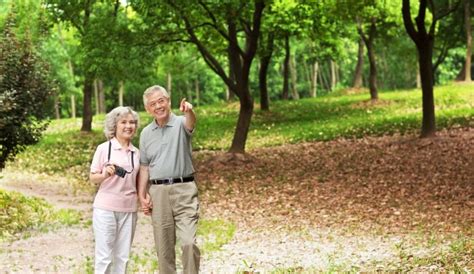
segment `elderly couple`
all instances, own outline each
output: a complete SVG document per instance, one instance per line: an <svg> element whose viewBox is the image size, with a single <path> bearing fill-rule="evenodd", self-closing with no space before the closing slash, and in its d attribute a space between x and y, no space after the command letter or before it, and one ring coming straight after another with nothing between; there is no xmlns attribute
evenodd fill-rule
<svg viewBox="0 0 474 274"><path fill-rule="evenodd" d="M171 101L168 93L163 87L156 85L145 90L143 97L146 110L154 119L140 134L139 150L130 142L137 131L139 119L137 113L128 107L117 107L106 115L104 131L108 140L97 147L90 169L90 180L99 186L93 205L93 227L95 239L95 273L125 273L136 226L137 216L137 195L144 213L151 216L160 273L176 273L175 252L176 236L181 244L184 273L199 273L200 252L196 244L196 232L199 215L198 191L193 175L191 139L195 126L196 118L190 103L183 99L180 104L180 110L185 115L177 116L171 112Z"/></svg>

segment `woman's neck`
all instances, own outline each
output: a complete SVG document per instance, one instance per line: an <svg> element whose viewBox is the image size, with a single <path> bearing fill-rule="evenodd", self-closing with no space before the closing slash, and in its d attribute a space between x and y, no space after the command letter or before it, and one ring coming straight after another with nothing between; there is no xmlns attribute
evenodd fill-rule
<svg viewBox="0 0 474 274"><path fill-rule="evenodd" d="M122 148L128 148L130 144L130 139L127 139L115 137L117 141L118 141Z"/></svg>

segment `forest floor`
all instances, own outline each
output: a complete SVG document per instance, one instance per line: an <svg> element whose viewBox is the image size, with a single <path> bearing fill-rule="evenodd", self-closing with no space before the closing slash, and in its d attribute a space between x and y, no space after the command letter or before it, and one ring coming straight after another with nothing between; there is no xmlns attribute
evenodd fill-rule
<svg viewBox="0 0 474 274"><path fill-rule="evenodd" d="M470 272L474 271L474 128L459 128L439 132L436 138L423 139L410 135L305 143L253 150L245 155L232 155L221 152L195 152L195 164L201 199L201 214L205 219L220 218L234 222L237 228L233 239L218 251L202 255L201 273L268 272L301 272L351 270L412 271L433 271L454 270ZM90 224L66 227L43 233L37 232L23 239L1 243L0 272L89 272L93 261L93 234ZM60 179L48 180L48 176L7 170L0 181L0 187L44 198L57 207L81 210L86 220L91 218L92 195L72 194L66 181ZM149 272L156 266L150 220L140 213L130 267L133 272Z"/></svg>

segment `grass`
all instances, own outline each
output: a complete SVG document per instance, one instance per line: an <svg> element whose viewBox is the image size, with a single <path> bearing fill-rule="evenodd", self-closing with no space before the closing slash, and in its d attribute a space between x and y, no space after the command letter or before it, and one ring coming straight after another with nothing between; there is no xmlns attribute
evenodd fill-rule
<svg viewBox="0 0 474 274"><path fill-rule="evenodd" d="M271 112L263 112L256 108L249 131L246 145L248 149L309 141L325 141L340 138L359 138L365 136L373 136L390 135L396 133L419 132L421 125L421 91L412 90L379 91L380 101L372 104L368 93L360 94L351 94L345 95L337 92L323 97L303 99L296 101L279 101L271 103ZM96 146L105 140L102 133L104 115L94 116L93 131L89 133L80 132L80 119L53 120L41 141L17 156L15 161L7 164L8 167L18 169L23 168L46 174L59 174L82 182L87 181L88 169ZM230 147L238 115L238 103L196 107L198 119L197 129L193 141L194 150L225 150ZM468 85L452 84L435 88L436 121L438 129L460 126L473 126L474 117L474 84ZM145 113L140 113L142 128L150 122L150 117ZM133 142L138 146L138 135Z"/></svg>
<svg viewBox="0 0 474 274"><path fill-rule="evenodd" d="M79 223L81 219L81 214L76 211L68 209L62 209L56 210L48 203L44 199L33 197L28 197L16 192L5 191L0 189L0 217L0 240L6 240L14 238L22 233L22 236L27 236L29 231L34 230L46 231L62 225L71 226Z"/></svg>

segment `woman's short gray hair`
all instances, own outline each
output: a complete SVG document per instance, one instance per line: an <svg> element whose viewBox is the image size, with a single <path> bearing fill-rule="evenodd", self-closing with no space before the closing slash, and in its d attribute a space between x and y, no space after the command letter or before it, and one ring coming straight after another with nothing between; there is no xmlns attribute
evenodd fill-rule
<svg viewBox="0 0 474 274"><path fill-rule="evenodd" d="M117 125L118 121L122 118L129 114L131 114L136 123L136 129L138 129L139 125L139 115L130 107L119 106L110 111L108 114L106 114L104 126L104 133L107 139L108 140L113 139L111 138L115 137Z"/></svg>
<svg viewBox="0 0 474 274"><path fill-rule="evenodd" d="M163 96L169 99L170 97L166 89L161 86L157 85L154 85L146 89L143 95L143 101L146 108L148 102L148 98L151 94L158 93L162 93Z"/></svg>

